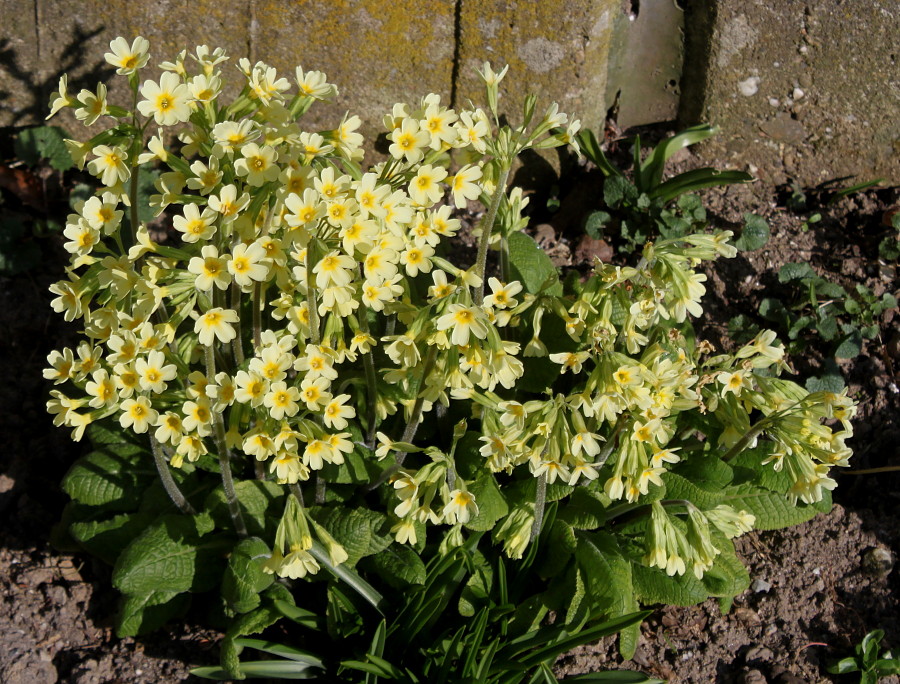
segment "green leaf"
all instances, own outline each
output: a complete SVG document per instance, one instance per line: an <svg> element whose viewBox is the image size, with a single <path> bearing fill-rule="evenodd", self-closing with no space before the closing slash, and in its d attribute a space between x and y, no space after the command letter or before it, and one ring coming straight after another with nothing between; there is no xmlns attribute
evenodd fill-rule
<svg viewBox="0 0 900 684"><path fill-rule="evenodd" d="M222 595L226 608L234 613L246 613L258 607L262 601L259 594L273 583L274 576L263 571L263 562L272 554L268 544L258 538L249 538L239 542L232 552L222 580Z"/></svg>
<svg viewBox="0 0 900 684"><path fill-rule="evenodd" d="M190 595L183 593L168 591L154 591L149 593L135 596L124 596L121 605L117 618L116 635L120 638L145 634L160 628L171 619L185 612L190 602Z"/></svg>
<svg viewBox="0 0 900 684"><path fill-rule="evenodd" d="M511 234L508 239L510 265L512 277L520 281L527 293L538 294L546 281L551 280L552 284L545 290L545 294L562 296L562 285L559 280L557 271L550 259L530 236L522 232L518 231Z"/></svg>
<svg viewBox="0 0 900 684"><path fill-rule="evenodd" d="M711 530L714 545L721 551L715 560L713 567L707 570L702 581L711 596L722 597L734 597L747 589L750 585L750 577L745 567L736 556L733 543L717 530Z"/></svg>
<svg viewBox="0 0 900 684"><path fill-rule="evenodd" d="M736 248L740 251L752 251L760 248L767 243L770 235L768 224L763 218L753 214L747 213L744 216L744 226L740 236L734 243Z"/></svg>
<svg viewBox="0 0 900 684"><path fill-rule="evenodd" d="M751 484L742 484L729 487L725 491L724 502L739 511L743 509L756 516L755 529L766 530L778 529L795 525L805 522L815 516L821 510L821 505L792 504L786 495L775 493ZM830 510L830 497L826 497L828 501L827 505Z"/></svg>
<svg viewBox="0 0 900 684"><path fill-rule="evenodd" d="M560 574L568 563L577 546L577 541L573 527L558 516L554 521L550 528L545 541L542 542L546 550L538 570L539 576L551 578Z"/></svg>
<svg viewBox="0 0 900 684"><path fill-rule="evenodd" d="M620 171L614 166L609 161L602 150L593 132L588 129L583 129L577 136L580 148L591 162L592 161L605 176L622 175Z"/></svg>
<svg viewBox="0 0 900 684"><path fill-rule="evenodd" d="M230 673L225 668L211 666L194 668L189 672L193 675L204 679L224 680L252 678L273 679L295 679L299 680L314 679L319 679L320 675L317 668L307 664L294 661L281 661L265 660L263 661L250 661L238 664L234 674Z"/></svg>
<svg viewBox="0 0 900 684"><path fill-rule="evenodd" d="M409 546L393 543L387 548L371 557L371 562L377 574L390 586L400 590L408 589L410 585L419 585L424 584L426 576L425 566L419 555Z"/></svg>
<svg viewBox="0 0 900 684"><path fill-rule="evenodd" d="M147 594L154 591L184 592L189 591L200 591L211 588L221 575L223 565L221 555L231 542L220 537L201 539L197 531L197 524L193 517L172 515L163 517L138 536L119 557L113 571L113 585L123 593L135 595Z"/></svg>
<svg viewBox="0 0 900 684"><path fill-rule="evenodd" d="M232 624L225 636L222 643L220 656L222 668L234 679L243 679L251 673L244 668L252 663L240 664L239 655L242 649L238 641L240 637L259 633L278 621L282 616L279 610L270 605L265 605L253 611L240 615ZM301 672L310 666L304 663L289 661L294 666ZM280 662L278 661L264 661L268 662Z"/></svg>
<svg viewBox="0 0 900 684"><path fill-rule="evenodd" d="M670 470L661 476L666 488L666 497L670 499L682 499L690 501L701 509L713 508L722 502L723 497L722 488L706 489Z"/></svg>
<svg viewBox="0 0 900 684"><path fill-rule="evenodd" d="M588 579L588 590L597 607L614 617L623 616L635 612L638 608L632 577L632 564L620 554L617 538L607 533L597 533L591 534L579 533L578 538L578 547L576 551L576 558ZM627 628L620 634L620 651L624 659L630 659L636 651L640 622Z"/></svg>
<svg viewBox="0 0 900 684"><path fill-rule="evenodd" d="M622 175L615 175L606 179L603 190L604 201L607 206L614 208L618 208L622 203L631 204L635 202L639 194L637 188Z"/></svg>
<svg viewBox="0 0 900 684"><path fill-rule="evenodd" d="M816 273L808 263L797 263L792 262L784 264L779 270L778 275L778 282L785 283L809 277L816 277Z"/></svg>
<svg viewBox="0 0 900 684"><path fill-rule="evenodd" d="M70 534L84 549L112 566L120 554L157 516L149 513L129 513L116 515L112 518L93 521L83 521L72 523L69 529Z"/></svg>
<svg viewBox="0 0 900 684"><path fill-rule="evenodd" d="M603 228L610 223L611 216L608 212L597 210L590 213L586 219L584 228L586 233L591 237L595 239L599 239L603 237Z"/></svg>
<svg viewBox="0 0 900 684"><path fill-rule="evenodd" d="M479 510L478 514L465 523L465 528L476 531L490 531L499 520L509 514L509 507L496 482L494 475L490 473L485 473L469 486L469 490L474 496Z"/></svg>
<svg viewBox="0 0 900 684"><path fill-rule="evenodd" d="M826 341L830 341L836 337L838 333L837 321L833 317L827 316L820 319L816 324L816 330L821 337Z"/></svg>
<svg viewBox="0 0 900 684"><path fill-rule="evenodd" d="M80 459L74 463L64 478L62 484L63 489L71 498L80 503L95 506L104 506L110 510L134 510L139 502L139 492L151 482L156 475L149 453L142 452L123 454L112 453L108 448L101 451L95 451Z"/></svg>
<svg viewBox="0 0 900 684"><path fill-rule="evenodd" d="M581 486L573 488L575 489L559 510L557 519L567 523L577 530L592 530L601 526L606 518L606 508L598 495Z"/></svg>
<svg viewBox="0 0 900 684"><path fill-rule="evenodd" d="M245 523L250 534L266 538L271 538L284 506L282 498L285 494L284 488L274 482L254 479L235 482L235 490ZM230 528L232 524L227 502L221 485L206 497L204 508L210 511L218 527Z"/></svg>
<svg viewBox="0 0 900 684"><path fill-rule="evenodd" d="M62 129L56 126L39 126L20 131L14 143L14 149L17 157L30 166L35 166L41 157L48 159L51 167L59 171L66 171L75 165L69 152L64 143L65 133Z"/></svg>
<svg viewBox="0 0 900 684"><path fill-rule="evenodd" d="M379 552L387 548L393 541L392 536L386 532L387 518L384 514L367 508L322 507L309 510L316 521L324 527L344 548L348 555L346 566L351 567L362 558Z"/></svg>
<svg viewBox="0 0 900 684"><path fill-rule="evenodd" d="M859 330L853 330L850 334L845 337L840 343L834 353L835 358L848 359L854 358L860 354L862 346L862 336Z"/></svg>
<svg viewBox="0 0 900 684"><path fill-rule="evenodd" d="M689 128L675 135L660 142L653 151L642 164L642 174L646 190L652 189L658 186L662 178L665 164L675 153L684 148L702 141L717 134L719 129L704 123Z"/></svg>
<svg viewBox="0 0 900 684"><path fill-rule="evenodd" d="M650 568L633 562L632 567L633 572L634 592L639 601L644 604L660 603L669 605L686 606L696 605L708 598L709 594L704 585L689 571L683 575L667 576L665 572L658 568Z"/></svg>
<svg viewBox="0 0 900 684"><path fill-rule="evenodd" d="M840 374L826 374L819 377L811 377L806 380L805 387L809 392L816 392L823 391L835 393L840 393L843 389L845 385L844 381Z"/></svg>
<svg viewBox="0 0 900 684"><path fill-rule="evenodd" d="M665 204L675 199L680 195L706 188L754 181L753 177L742 171L722 171L712 168L702 168L682 173L664 182L648 193L652 199L658 200Z"/></svg>

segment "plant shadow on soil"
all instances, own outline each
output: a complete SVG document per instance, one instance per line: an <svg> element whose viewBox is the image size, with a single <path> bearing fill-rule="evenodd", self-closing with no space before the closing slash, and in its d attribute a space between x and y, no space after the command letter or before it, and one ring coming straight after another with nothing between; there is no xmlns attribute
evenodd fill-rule
<svg viewBox="0 0 900 684"><path fill-rule="evenodd" d="M216 662L219 633L202 627L208 607L199 603L184 621L140 640L114 638L112 628L117 599L110 583L110 569L85 554L55 551L47 540L66 500L58 485L69 465L86 449L70 441L68 431L54 428L44 408L49 388L40 375L50 350L76 341L75 330L50 310L48 285L61 277L65 255L58 236L41 242L42 262L25 273L0 279L0 372L6 380L0 387L0 515L5 516L0 536L0 679L7 684L28 683L175 682L189 679L189 666ZM834 511L792 529L748 534L737 545L755 583L724 616L714 600L691 608L661 607L644 625L635 660L621 664L613 638L575 650L556 663L559 675L621 667L638 669L673 682L783 682L831 681L823 666L847 654L869 629L884 628L886 646L900 646L900 582L897 571L884 575L865 567L872 547L900 551L900 525L896 513L900 496L900 475L841 476ZM883 283L874 262L869 235L886 204L897 201L893 191L872 192L840 202L816 228L802 233L799 218L780 206L776 188L755 185L709 191L704 197L712 223L721 228L740 226L744 212L761 213L770 223L773 237L765 248L720 261L710 268L701 333L719 346L727 345L726 323L734 314L755 312L759 299L777 285L776 271L786 261L808 260L818 271L847 283L861 280L872 286L897 288L897 282ZM896 464L900 432L896 380L887 369L893 360L872 342L855 361L841 363L851 391L862 399L854 442L856 468ZM600 194L596 174L585 174L564 190L559 212L544 219L535 207L531 232L559 265L585 271L598 252L610 259L609 245L585 245L574 223ZM12 211L15 198L5 191L1 213ZM689 155L682 155L678 171L698 162Z"/></svg>

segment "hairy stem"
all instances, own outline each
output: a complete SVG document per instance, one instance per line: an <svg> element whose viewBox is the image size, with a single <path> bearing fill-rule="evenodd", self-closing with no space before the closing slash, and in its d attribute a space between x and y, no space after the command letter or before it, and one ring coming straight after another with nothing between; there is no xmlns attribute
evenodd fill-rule
<svg viewBox="0 0 900 684"><path fill-rule="evenodd" d="M196 512L180 490L171 473L167 462L159 444L152 432L150 434L150 442L155 464L164 488L169 497L178 510L187 515L195 515Z"/></svg>
<svg viewBox="0 0 900 684"><path fill-rule="evenodd" d="M253 338L254 349L258 351L262 348L261 335L261 321L262 299L262 288L260 283L255 283L253 287L253 310L252 314Z"/></svg>
<svg viewBox="0 0 900 684"><path fill-rule="evenodd" d="M240 538L246 538L248 534L239 505L231 470L230 461L231 454L227 446L226 434L222 414L218 411L212 411L214 426L214 434L224 493L231 517L237 533ZM213 382L215 374L215 361L213 345L205 345L205 352L206 372L208 381Z"/></svg>
<svg viewBox="0 0 900 684"><path fill-rule="evenodd" d="M367 423L368 427L365 440L370 449L374 448L376 428L377 379L372 351L371 350L363 355L363 363L366 377L367 393ZM368 336L370 332L365 309L360 312L359 321L360 331Z"/></svg>
<svg viewBox="0 0 900 684"><path fill-rule="evenodd" d="M240 309L240 299L241 291L236 282L232 282L231 287L231 298L230 307L238 313L238 321L234 324L236 335L232 342L232 350L236 368L240 367L244 361L244 355L242 337Z"/></svg>
<svg viewBox="0 0 900 684"><path fill-rule="evenodd" d="M507 182L510 172L510 163L505 163L501 170L490 206L481 223L482 233L477 256L475 273L480 277L481 281L475 291L474 300L476 305L481 306L483 302L486 264L491 235L501 199L505 195Z"/></svg>
<svg viewBox="0 0 900 684"><path fill-rule="evenodd" d="M419 386L419 393L414 404L409 420L399 441L411 444L421 420L424 398L421 394L421 390L427 379L435 362L437 353L437 347L431 345L423 366L422 380ZM364 488L364 491L372 491L376 489L401 468L406 456L406 452L399 452L396 457L395 463L385 469L379 477L372 483Z"/></svg>
<svg viewBox="0 0 900 684"><path fill-rule="evenodd" d="M537 483L535 503L535 516L530 535L530 541L533 542L537 539L540 533L543 521L546 504L546 488L547 486L546 473L542 473L537 479Z"/></svg>

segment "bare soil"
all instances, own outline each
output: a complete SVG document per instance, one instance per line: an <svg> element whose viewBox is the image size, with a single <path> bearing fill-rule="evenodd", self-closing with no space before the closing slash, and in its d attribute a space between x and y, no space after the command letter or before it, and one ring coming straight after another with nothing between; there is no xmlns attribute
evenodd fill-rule
<svg viewBox="0 0 900 684"><path fill-rule="evenodd" d="M0 347L0 485L0 681L6 684L179 682L189 680L188 667L216 662L219 633L196 626L207 623L200 605L182 623L140 640L115 638L112 629L116 600L108 568L85 554L55 550L49 539L66 501L58 482L85 447L70 442L67 432L54 428L44 409L48 389L40 374L48 351L73 339L73 331L50 310L47 286L61 277L64 258L58 239L40 240L41 263L21 275L0 277ZM899 578L891 563L874 563L873 548L900 553L900 475L842 475L833 511L792 529L750 534L740 540L739 550L755 583L724 616L714 600L692 608L662 607L644 624L635 660L621 664L613 639L579 649L559 660L560 675L621 667L640 670L672 682L744 682L748 684L846 681L825 673L828 662L847 655L867 631L885 629L885 646L900 647ZM878 262L876 245L885 229L879 225L886 209L897 202L896 189L865 193L824 210L822 222L803 232L802 218L785 209L785 189L759 184L706 192L705 199L714 226L739 227L745 212L759 213L770 221L773 237L765 248L712 266L701 333L719 346L727 345L725 326L733 315L755 311L762 296L771 296L780 264L806 260L818 271L846 285L861 281L879 292L898 290L895 266ZM900 464L900 416L897 380L897 321L894 310L882 322L882 338L867 342L860 357L841 364L852 394L861 401L856 427L854 469ZM596 256L615 258L614 245L583 240L578 222L599 196L598 178L583 173L566 189L559 212L545 220L537 216L531 230L559 265L585 267ZM0 216L16 215L16 193L4 189ZM683 154L672 171L698 165L699 161ZM811 373L822 359L815 348L812 361L797 370Z"/></svg>

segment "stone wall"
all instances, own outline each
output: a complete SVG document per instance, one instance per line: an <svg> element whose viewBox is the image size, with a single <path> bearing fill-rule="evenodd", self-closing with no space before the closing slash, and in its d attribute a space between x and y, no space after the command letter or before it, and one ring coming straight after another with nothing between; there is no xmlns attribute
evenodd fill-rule
<svg viewBox="0 0 900 684"><path fill-rule="evenodd" d="M544 105L554 100L595 130L615 103L621 127L679 119L681 126L708 120L723 130L702 152L779 182L791 177L807 186L844 175L881 176L900 183L900 7L895 0L808 0L804 3L755 0L593 0L433 0L427 4L410 0L131 0L0 0L0 126L30 125L42 120L61 73L70 73L70 92L113 76L102 57L112 37L143 35L149 39L156 62L201 43L224 47L232 57L266 61L291 77L295 65L325 71L341 92L332 104L312 110L310 128L334 126L347 111L361 114L367 135L380 130L380 119L395 101L413 101L427 92L441 93L444 102L459 107L481 99L475 69L485 60L512 67L503 85L504 108L516 122L524 94L535 91ZM72 118L59 122L76 131Z"/></svg>

